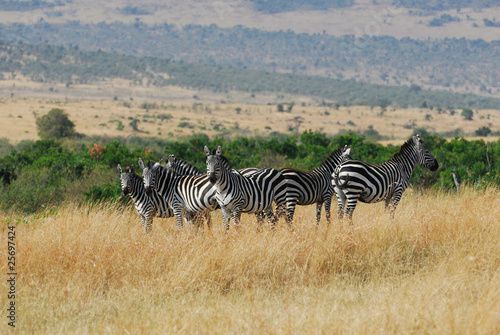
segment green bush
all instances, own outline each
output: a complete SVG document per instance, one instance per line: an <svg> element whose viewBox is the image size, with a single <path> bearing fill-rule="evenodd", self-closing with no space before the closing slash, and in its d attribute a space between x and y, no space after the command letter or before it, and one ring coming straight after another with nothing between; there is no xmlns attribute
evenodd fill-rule
<svg viewBox="0 0 500 335"><path fill-rule="evenodd" d="M4 181L0 186L0 208L5 211L19 211L25 213L33 213L44 207L58 205L65 199L95 203L120 199L121 189L116 167L119 163L123 167L136 164L139 157L156 161L171 154L190 162L203 172L206 168L203 148L206 144L211 150L220 144L235 169L246 167L269 167L278 168L289 167L308 171L319 166L333 151L347 145L352 147L351 154L352 158L375 164L379 164L388 160L399 150L399 146L379 144L367 141L366 137L351 133L330 137L323 133L308 131L292 136L275 133L270 137L242 137L231 140L220 137L210 139L206 134L197 134L183 141L170 141L157 138L142 138L136 137L125 140L102 138L99 144L71 139L61 141L53 140L26 141L14 146L10 153L0 157L0 177ZM441 168L434 172L417 166L410 181L413 186L419 188L433 187L455 189L450 170L455 169L460 182L466 182L472 185L500 185L500 141L486 143L481 140L469 141L458 137L450 141L427 133L424 137L425 146L434 154Z"/></svg>
<svg viewBox="0 0 500 335"><path fill-rule="evenodd" d="M55 108L50 110L47 114L37 118L36 120L36 124L39 137L43 139L49 139L53 138L58 139L75 135L74 124L72 121L70 121L68 116L63 110L58 108Z"/></svg>
<svg viewBox="0 0 500 335"><path fill-rule="evenodd" d="M95 204L108 201L115 201L121 198L121 188L119 180L117 179L118 183L106 183L102 185L93 185L90 191L84 192L84 196L85 201L91 203Z"/></svg>
<svg viewBox="0 0 500 335"><path fill-rule="evenodd" d="M25 213L34 213L49 206L58 205L63 199L61 192L62 185L58 184L54 178L52 171L48 168L39 169L27 167L21 171L17 179L13 180L10 185L0 185L0 190L2 194L0 198L0 207L5 211L13 211Z"/></svg>

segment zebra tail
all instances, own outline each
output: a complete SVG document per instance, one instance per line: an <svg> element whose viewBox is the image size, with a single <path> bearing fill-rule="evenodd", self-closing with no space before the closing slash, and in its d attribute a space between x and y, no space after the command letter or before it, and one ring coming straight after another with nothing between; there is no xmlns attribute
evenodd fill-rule
<svg viewBox="0 0 500 335"><path fill-rule="evenodd" d="M334 174L333 178L336 186L337 187L340 189L344 189L348 187L349 181L349 174L346 175L346 179L342 182L338 176L338 174Z"/></svg>

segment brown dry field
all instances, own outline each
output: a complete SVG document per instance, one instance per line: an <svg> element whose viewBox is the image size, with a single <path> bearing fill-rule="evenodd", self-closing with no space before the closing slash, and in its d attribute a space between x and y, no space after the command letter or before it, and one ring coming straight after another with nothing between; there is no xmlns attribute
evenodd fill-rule
<svg viewBox="0 0 500 335"><path fill-rule="evenodd" d="M132 101L128 98L94 98L61 98L60 94L54 98L40 97L0 97L0 137L4 137L15 143L27 139L38 140L35 119L53 108L62 108L76 125L76 131L91 136L139 136L164 138L174 140L198 133L204 133L212 137L219 135L227 137L246 136L268 136L272 131L288 134L297 134L309 129L332 135L348 131L364 132L371 126L382 135L388 138L384 143L398 143L409 137L414 132L407 125L426 128L428 131L441 133L460 128L467 134L473 135L474 131L481 127L488 127L494 131L500 130L500 112L496 110L476 110L472 121L465 121L458 110L452 117L449 112L441 114L436 110L415 108L403 109L390 107L382 114L381 109L362 106L341 107L337 110L333 108L321 106L310 100L297 98L291 113L277 111L276 105L240 103L203 102L204 93L199 93L200 99L193 99L193 92L186 92L180 100L178 94L172 94L172 101L164 97L160 99L157 95L145 93ZM135 132L129 124L133 118L140 120L138 127L141 132ZM147 111L140 106L146 102L157 106ZM163 114L172 118L163 121L159 119ZM124 130L117 130L120 121ZM490 136L487 140L497 140Z"/></svg>
<svg viewBox="0 0 500 335"><path fill-rule="evenodd" d="M244 215L240 229L231 228L227 237L222 228L220 211L213 212L213 229L198 230L188 226L179 233L173 219L155 220L153 232L146 237L133 208L122 210L113 206L91 208L68 203L58 208L19 218L0 213L0 246L4 257L7 246L7 223L16 223L16 263L18 275L16 285L16 333L25 334L384 334L500 334L500 194L498 189L489 188L481 192L464 186L460 194L406 191L392 221L382 203L370 205L360 204L354 214L354 226L334 220L328 228L323 217L318 229L314 228L314 206L300 207L296 211L295 231L289 231L283 223L273 232L266 228L258 233L254 216ZM7 333L6 307L9 301L6 294L0 294L4 318L0 333ZM7 273L7 261L5 256L0 268L3 274ZM1 292L8 292L6 279L0 285Z"/></svg>

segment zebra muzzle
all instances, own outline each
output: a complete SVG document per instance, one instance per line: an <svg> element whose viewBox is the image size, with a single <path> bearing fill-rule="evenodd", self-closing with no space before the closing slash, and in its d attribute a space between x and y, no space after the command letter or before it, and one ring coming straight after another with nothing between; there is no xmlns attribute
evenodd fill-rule
<svg viewBox="0 0 500 335"><path fill-rule="evenodd" d="M213 183L215 183L217 180L215 173L211 172L213 173L208 173L208 177L210 182Z"/></svg>
<svg viewBox="0 0 500 335"><path fill-rule="evenodd" d="M150 186L146 186L145 188L145 192L148 197L150 197L152 194L152 190Z"/></svg>

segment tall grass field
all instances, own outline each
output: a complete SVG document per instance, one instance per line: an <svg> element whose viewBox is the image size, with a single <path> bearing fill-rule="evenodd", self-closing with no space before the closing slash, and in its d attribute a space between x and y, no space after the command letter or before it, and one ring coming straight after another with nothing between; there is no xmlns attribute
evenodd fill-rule
<svg viewBox="0 0 500 335"><path fill-rule="evenodd" d="M179 232L174 219L155 219L153 233L146 235L133 208L121 209L118 205L80 206L69 202L61 207L26 217L1 214L1 272L7 278L8 225L16 225L16 332L22 334L359 334L500 334L500 190L492 188L480 191L465 187L460 194L431 191L421 192L406 191L392 220L382 204L359 204L354 213L352 226L334 219L329 227L324 218L317 229L315 225L315 206L297 207L293 231L281 222L275 231L266 226L259 231L254 216L243 214L241 228L231 227L227 235L223 228L220 210L212 213L212 229L188 227ZM8 283L2 279L0 300L2 311L0 333L7 333L12 327L7 326Z"/></svg>

